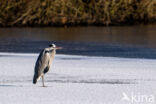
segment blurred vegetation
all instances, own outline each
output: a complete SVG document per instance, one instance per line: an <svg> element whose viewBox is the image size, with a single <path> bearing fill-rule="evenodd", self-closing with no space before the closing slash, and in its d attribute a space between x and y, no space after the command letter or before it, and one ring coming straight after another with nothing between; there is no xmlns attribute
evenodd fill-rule
<svg viewBox="0 0 156 104"><path fill-rule="evenodd" d="M144 23L143 24L156 22L156 0L0 0L0 26L51 26L58 25L56 26L73 25L124 25L140 23Z"/></svg>

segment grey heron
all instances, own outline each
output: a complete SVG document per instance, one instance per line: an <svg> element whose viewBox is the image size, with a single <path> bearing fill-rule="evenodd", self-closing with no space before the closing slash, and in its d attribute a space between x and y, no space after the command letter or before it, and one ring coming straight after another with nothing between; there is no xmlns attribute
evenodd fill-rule
<svg viewBox="0 0 156 104"><path fill-rule="evenodd" d="M45 87L44 82L44 77L45 73L47 73L48 72L53 61L56 53L56 49L62 49L62 47L56 47L56 45L54 44L50 44L49 47L42 50L39 55L36 62L34 71L33 84L36 84L39 79L41 78L39 77L42 77L42 81L43 87Z"/></svg>

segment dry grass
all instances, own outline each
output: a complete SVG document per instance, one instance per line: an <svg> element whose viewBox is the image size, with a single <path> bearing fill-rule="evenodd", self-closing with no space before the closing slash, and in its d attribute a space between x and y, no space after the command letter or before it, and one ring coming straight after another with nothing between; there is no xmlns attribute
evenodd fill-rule
<svg viewBox="0 0 156 104"><path fill-rule="evenodd" d="M151 23L156 21L156 0L1 0L0 3L0 26L45 26L60 25L58 26L67 25L116 25L140 23Z"/></svg>

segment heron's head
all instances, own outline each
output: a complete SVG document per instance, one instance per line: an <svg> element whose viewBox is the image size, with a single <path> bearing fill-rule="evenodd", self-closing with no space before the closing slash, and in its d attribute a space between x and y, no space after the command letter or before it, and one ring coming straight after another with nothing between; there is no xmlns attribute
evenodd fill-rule
<svg viewBox="0 0 156 104"><path fill-rule="evenodd" d="M55 49L62 49L62 47L59 47L54 44L50 44L49 47Z"/></svg>

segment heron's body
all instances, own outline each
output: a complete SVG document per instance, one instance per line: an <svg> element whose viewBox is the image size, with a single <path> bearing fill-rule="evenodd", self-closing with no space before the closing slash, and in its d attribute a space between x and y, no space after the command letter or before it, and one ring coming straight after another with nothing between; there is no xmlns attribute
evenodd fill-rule
<svg viewBox="0 0 156 104"><path fill-rule="evenodd" d="M53 61L56 53L56 49L58 48L52 47L48 47L50 48L46 48L40 52L40 55L39 55L35 65L34 75L33 79L33 83L36 84L36 83L40 78L41 77L42 77L43 85L44 87L44 78L43 80L44 74L48 72Z"/></svg>

